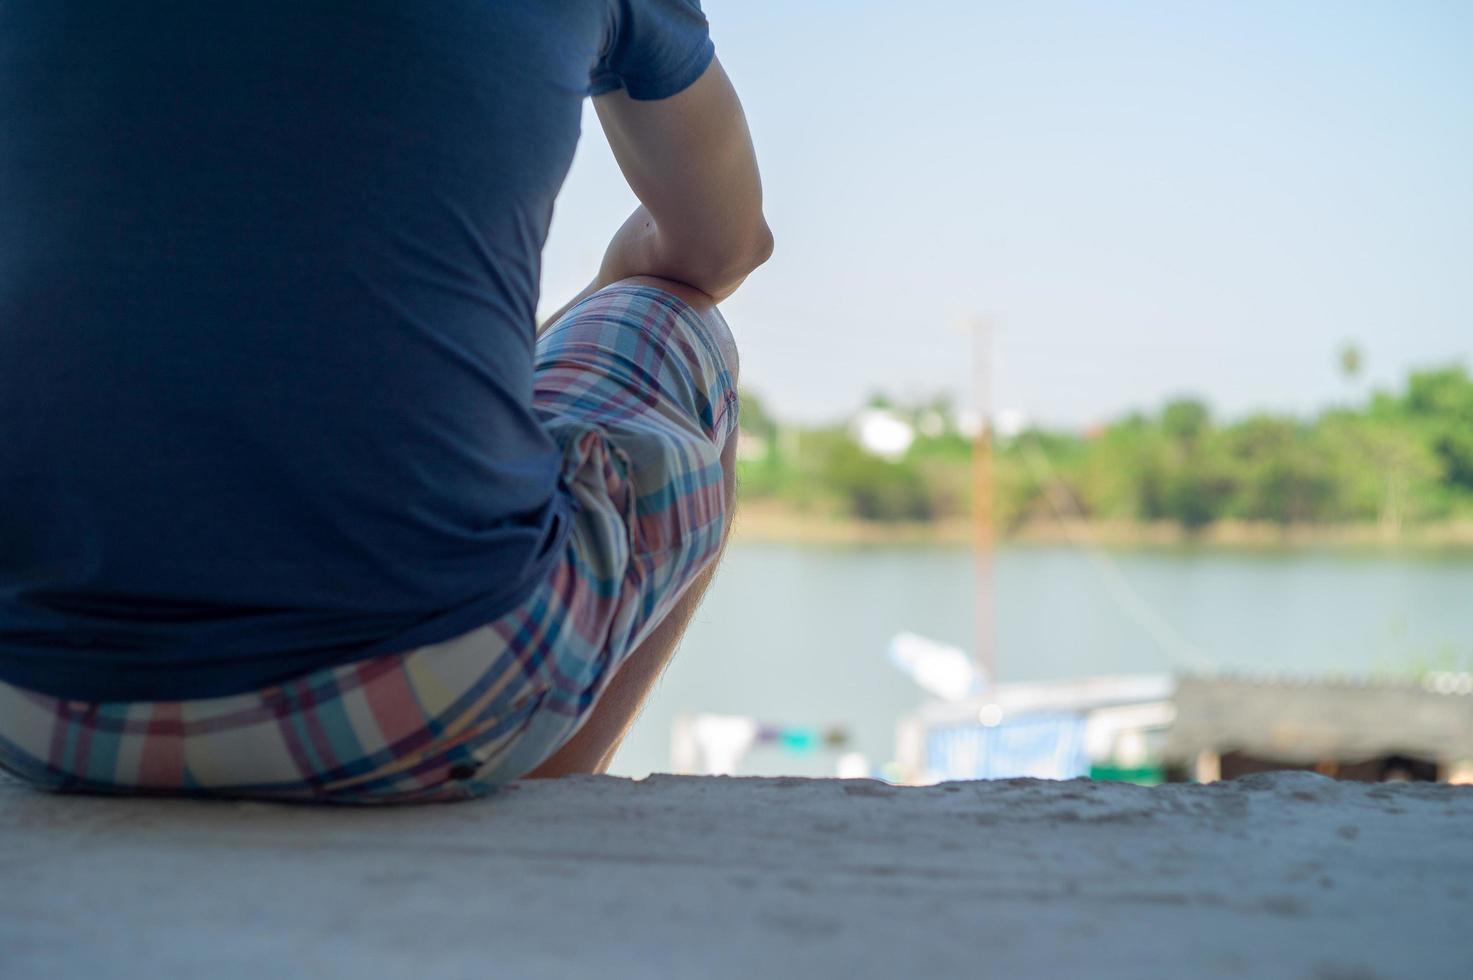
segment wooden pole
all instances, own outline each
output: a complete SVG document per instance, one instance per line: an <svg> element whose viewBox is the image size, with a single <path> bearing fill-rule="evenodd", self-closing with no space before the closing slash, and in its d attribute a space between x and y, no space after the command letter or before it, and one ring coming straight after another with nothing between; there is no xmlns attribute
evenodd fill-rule
<svg viewBox="0 0 1473 980"><path fill-rule="evenodd" d="M996 684L994 576L994 553L995 549L991 401L992 385L992 325L986 318L977 317L973 325L974 360L973 399L979 422L972 451L974 547L976 572L975 621L976 636L975 661L987 685Z"/></svg>

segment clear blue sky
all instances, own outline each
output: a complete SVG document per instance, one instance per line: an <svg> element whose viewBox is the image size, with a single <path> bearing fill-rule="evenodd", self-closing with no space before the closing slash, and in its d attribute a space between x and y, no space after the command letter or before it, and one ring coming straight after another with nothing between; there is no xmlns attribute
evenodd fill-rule
<svg viewBox="0 0 1473 980"><path fill-rule="evenodd" d="M717 47L747 106L763 167L778 253L728 304L727 315L744 347L744 381L786 415L813 420L844 414L876 387L903 396L970 388L968 315L985 313L997 324L994 404L1055 424L1082 425L1189 391L1229 416L1260 408L1306 412L1353 394L1334 368L1334 352L1347 339L1363 346L1369 384L1398 382L1409 366L1471 358L1473 338L1473 3L1137 3L706 0ZM558 209L545 261L544 310L554 308L591 277L608 236L633 205L590 111L582 145Z"/></svg>

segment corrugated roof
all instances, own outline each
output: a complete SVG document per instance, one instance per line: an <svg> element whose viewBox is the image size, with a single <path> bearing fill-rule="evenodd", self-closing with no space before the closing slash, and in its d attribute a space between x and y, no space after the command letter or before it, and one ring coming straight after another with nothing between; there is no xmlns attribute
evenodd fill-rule
<svg viewBox="0 0 1473 980"><path fill-rule="evenodd" d="M1190 763L1202 750L1220 753L1238 751L1287 763L1307 764L1330 759L1348 761L1398 754L1438 760L1473 760L1473 675L1443 673L1408 682L1345 679L1321 680L1280 675L1240 676L1181 676L1173 699L1178 713L1163 752L1169 762Z"/></svg>

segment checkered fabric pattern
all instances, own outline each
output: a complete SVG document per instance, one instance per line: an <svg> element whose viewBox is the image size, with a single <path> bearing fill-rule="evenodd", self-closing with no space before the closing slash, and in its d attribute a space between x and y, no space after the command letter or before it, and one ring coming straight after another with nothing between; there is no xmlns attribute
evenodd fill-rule
<svg viewBox="0 0 1473 980"><path fill-rule="evenodd" d="M730 336L718 312L703 316L663 289L620 283L590 296L549 329L537 343L536 411L563 451L562 479L578 506L562 559L530 599L494 622L445 643L322 670L257 692L199 700L95 703L57 699L0 683L0 768L38 787L63 791L243 797L342 803L442 802L479 796L535 768L574 734L622 661L659 623L721 548L728 510L719 455L738 423L735 385L725 358Z"/></svg>

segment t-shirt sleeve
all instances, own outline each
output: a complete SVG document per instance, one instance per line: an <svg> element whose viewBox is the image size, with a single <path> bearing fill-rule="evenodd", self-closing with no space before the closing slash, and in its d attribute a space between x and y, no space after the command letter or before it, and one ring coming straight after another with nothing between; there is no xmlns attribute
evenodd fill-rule
<svg viewBox="0 0 1473 980"><path fill-rule="evenodd" d="M622 87L636 100L658 100L677 94L696 81L705 71L714 56L714 46L709 35L708 23L698 0L610 0L610 26L604 49L590 76L590 94L597 95Z"/></svg>

